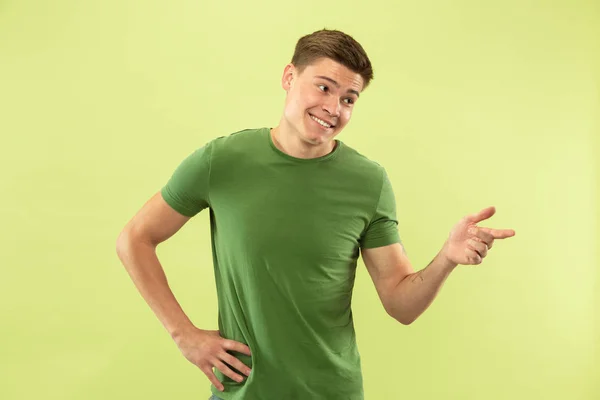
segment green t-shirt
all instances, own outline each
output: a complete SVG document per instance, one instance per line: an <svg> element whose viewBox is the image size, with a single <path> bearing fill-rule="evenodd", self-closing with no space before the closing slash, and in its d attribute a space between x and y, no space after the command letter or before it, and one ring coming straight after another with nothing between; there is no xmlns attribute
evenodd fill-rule
<svg viewBox="0 0 600 400"><path fill-rule="evenodd" d="M272 142L269 128L245 130L211 140L182 161L162 190L162 196L169 205L183 215L193 216L205 208L210 210L211 240L218 301L219 329L222 337L248 344L253 356L231 353L253 369L250 376L241 384L216 371L216 376L225 385L224 393L211 386L212 393L225 400L360 400L364 399L360 357L356 344L351 305L359 249L377 247L400 242L393 190L383 167L363 156L339 140L333 152L319 158L299 159L280 151Z"/></svg>

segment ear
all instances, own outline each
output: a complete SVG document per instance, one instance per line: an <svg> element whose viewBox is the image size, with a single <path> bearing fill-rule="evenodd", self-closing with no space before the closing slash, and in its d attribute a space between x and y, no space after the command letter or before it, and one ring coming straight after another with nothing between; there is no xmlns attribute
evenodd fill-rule
<svg viewBox="0 0 600 400"><path fill-rule="evenodd" d="M296 71L294 65L290 63L291 64L287 64L284 70L281 83L282 83L282 87L286 92L289 91L292 85L296 75Z"/></svg>

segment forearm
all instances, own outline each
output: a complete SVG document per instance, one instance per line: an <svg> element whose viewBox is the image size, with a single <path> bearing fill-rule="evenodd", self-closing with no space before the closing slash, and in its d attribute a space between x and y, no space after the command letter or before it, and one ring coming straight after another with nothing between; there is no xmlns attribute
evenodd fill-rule
<svg viewBox="0 0 600 400"><path fill-rule="evenodd" d="M181 332L192 327L192 323L179 304L170 288L164 272L156 253L156 246L128 237L127 234L121 234L117 244L117 253L138 291L171 336L174 340Z"/></svg>
<svg viewBox="0 0 600 400"><path fill-rule="evenodd" d="M427 267L419 271L405 277L395 288L392 293L388 313L395 319L404 324L410 324L420 316L431 304L439 292L447 278L457 265L450 262L444 257L443 257L441 250Z"/></svg>

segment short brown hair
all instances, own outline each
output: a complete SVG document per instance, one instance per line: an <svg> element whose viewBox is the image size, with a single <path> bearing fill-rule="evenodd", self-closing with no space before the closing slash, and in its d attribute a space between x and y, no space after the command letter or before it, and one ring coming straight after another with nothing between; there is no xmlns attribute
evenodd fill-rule
<svg viewBox="0 0 600 400"><path fill-rule="evenodd" d="M291 62L301 73L307 66L321 58L328 58L341 64L356 73L360 74L364 82L363 90L367 87L373 78L373 69L370 61L364 49L356 40L346 33L336 30L323 29L301 37L296 44L294 53Z"/></svg>

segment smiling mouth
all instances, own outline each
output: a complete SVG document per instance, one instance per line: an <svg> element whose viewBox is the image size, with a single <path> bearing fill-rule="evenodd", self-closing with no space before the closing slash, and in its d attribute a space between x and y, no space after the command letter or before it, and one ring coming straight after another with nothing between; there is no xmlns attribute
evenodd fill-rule
<svg viewBox="0 0 600 400"><path fill-rule="evenodd" d="M323 120L309 113L309 116L316 122L325 128L334 128L335 126L326 121Z"/></svg>

